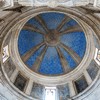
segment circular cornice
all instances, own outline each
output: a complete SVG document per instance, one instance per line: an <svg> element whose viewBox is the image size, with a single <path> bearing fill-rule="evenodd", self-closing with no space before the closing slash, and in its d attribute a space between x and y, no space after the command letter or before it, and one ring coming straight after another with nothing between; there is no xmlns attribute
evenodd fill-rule
<svg viewBox="0 0 100 100"><path fill-rule="evenodd" d="M32 17L36 16L38 14L48 12L52 12L52 9L51 11L50 8L47 12L47 9L45 12L45 10L37 12L35 15L35 13L27 17L29 17L29 19L28 19L22 23L22 26L21 23L19 27L18 25L18 30L16 32L15 36L13 36L14 34L12 36L11 42L10 42L12 47L13 45L14 47L15 48L11 47L9 48L11 48L10 52L12 53L10 54L12 58L15 63L15 65L19 66L19 70L24 73L26 74L27 72L28 77L31 78L35 79L35 81L40 83L43 84L48 85L52 85L56 84L54 85L65 83L69 81L67 80L73 80L78 76L83 73L82 68L83 70L86 69L93 58L93 56L91 58L90 55L95 55L94 54L93 50L95 50L94 47L95 49L93 42L92 43L93 39L91 32L87 29L88 28L82 25L83 22L77 21L79 20L72 18L75 20L80 24L83 29L85 33L87 45L86 48L86 52L82 61L79 65L79 66L69 73L64 75L58 76L52 76L54 77L48 76L50 77L42 75L41 75L31 71L32 70L28 69L22 61L19 55L18 50L17 43L18 39L18 35L23 26L27 21L28 20ZM60 12L60 8L58 12L57 10L57 12L68 14L69 13L64 12L66 11ZM54 13L55 11L56 13L56 10L53 10ZM15 56L14 58L12 57Z"/></svg>

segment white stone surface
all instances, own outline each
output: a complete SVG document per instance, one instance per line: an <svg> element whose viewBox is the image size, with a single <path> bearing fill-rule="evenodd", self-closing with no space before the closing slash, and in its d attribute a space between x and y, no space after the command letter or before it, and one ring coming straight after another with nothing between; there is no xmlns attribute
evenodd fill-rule
<svg viewBox="0 0 100 100"><path fill-rule="evenodd" d="M44 6L45 5L53 8L57 6L67 6L65 7L74 6L78 6L85 5L89 4L90 0L63 0L61 3L61 0L18 0L18 3L25 6Z"/></svg>

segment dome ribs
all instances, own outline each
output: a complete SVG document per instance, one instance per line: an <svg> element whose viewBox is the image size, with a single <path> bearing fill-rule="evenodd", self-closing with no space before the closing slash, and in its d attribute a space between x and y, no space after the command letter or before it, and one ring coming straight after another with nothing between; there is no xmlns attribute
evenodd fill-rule
<svg viewBox="0 0 100 100"><path fill-rule="evenodd" d="M36 46L32 48L23 55L21 57L24 63L25 62L38 50L38 49L46 43L43 42L41 43Z"/></svg>
<svg viewBox="0 0 100 100"><path fill-rule="evenodd" d="M47 34L49 31L49 30L45 22L41 16L39 15L38 14L35 18L42 26L46 32Z"/></svg>
<svg viewBox="0 0 100 100"><path fill-rule="evenodd" d="M56 47L56 49L60 59L60 61L62 65L64 72L67 73L71 71L71 68L70 68L66 59L61 51L59 47Z"/></svg>
<svg viewBox="0 0 100 100"><path fill-rule="evenodd" d="M78 65L81 61L81 59L77 53L75 52L69 47L62 43L60 43L60 45L64 50L68 52L68 53L73 59L76 63Z"/></svg>
<svg viewBox="0 0 100 100"><path fill-rule="evenodd" d="M34 32L41 33L39 34L45 35L45 33L40 30L40 29L35 26L30 24L26 24L23 28L23 30L28 30Z"/></svg>
<svg viewBox="0 0 100 100"><path fill-rule="evenodd" d="M34 63L31 69L35 71L36 72L38 72L40 66L43 59L48 48L48 46L45 46L38 57L37 58Z"/></svg>
<svg viewBox="0 0 100 100"><path fill-rule="evenodd" d="M67 34L73 32L82 32L82 28L78 25L74 25L76 26L71 26L67 28L63 31L60 32L61 36L63 34Z"/></svg>
<svg viewBox="0 0 100 100"><path fill-rule="evenodd" d="M56 30L60 31L65 24L66 23L67 23L72 19L68 17L66 15L58 26Z"/></svg>

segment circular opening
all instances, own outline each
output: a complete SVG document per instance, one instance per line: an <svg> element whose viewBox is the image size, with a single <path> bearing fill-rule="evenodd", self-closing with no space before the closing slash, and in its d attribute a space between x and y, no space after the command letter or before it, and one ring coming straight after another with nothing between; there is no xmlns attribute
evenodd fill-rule
<svg viewBox="0 0 100 100"><path fill-rule="evenodd" d="M85 53L86 49L86 40L85 35L82 29L75 20L74 20L68 16L62 13L54 12L46 12L48 13L43 13L36 16L30 19L24 26L20 32L18 39L18 48L20 56L22 60L26 65L27 67L37 73L45 75L60 75L68 73L77 67L81 62Z"/></svg>

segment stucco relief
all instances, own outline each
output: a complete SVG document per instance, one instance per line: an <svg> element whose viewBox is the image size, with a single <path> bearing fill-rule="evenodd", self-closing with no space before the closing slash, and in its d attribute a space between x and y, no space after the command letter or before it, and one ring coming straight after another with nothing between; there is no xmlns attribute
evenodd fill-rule
<svg viewBox="0 0 100 100"><path fill-rule="evenodd" d="M48 6L54 8L58 6L67 6L65 7L69 6L67 7L72 6L78 6L85 5L89 4L89 0L18 0L18 3L25 6L30 6L28 5L33 6Z"/></svg>
<svg viewBox="0 0 100 100"><path fill-rule="evenodd" d="M100 5L100 0L18 0L17 2L22 5L25 6L48 6L52 8L54 8L58 6L72 7L73 6L83 6L87 5L92 2L95 7L99 7ZM14 5L14 0L1 0L0 3L0 8L4 8L2 9L6 8L11 7Z"/></svg>

